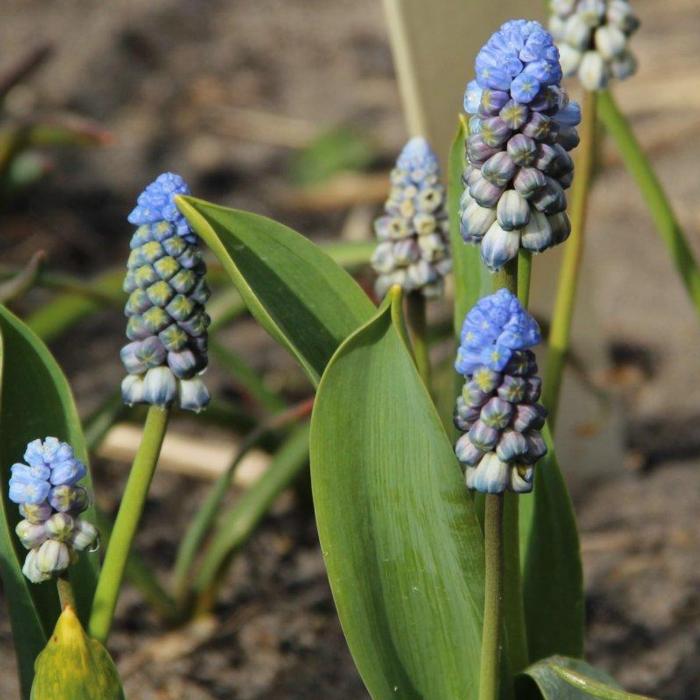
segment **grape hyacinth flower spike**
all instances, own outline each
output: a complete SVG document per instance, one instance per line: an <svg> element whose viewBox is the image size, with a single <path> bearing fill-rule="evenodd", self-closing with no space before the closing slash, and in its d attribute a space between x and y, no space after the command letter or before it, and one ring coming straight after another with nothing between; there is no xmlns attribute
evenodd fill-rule
<svg viewBox="0 0 700 700"><path fill-rule="evenodd" d="M570 233L570 223L566 211L567 203L564 191L572 182L574 164L569 152L579 143L576 127L582 118L579 104L570 101L561 86L562 73L558 51L550 35L535 21L515 20L506 23L493 35L477 56L475 64L476 78L468 84L463 107L469 115L469 136L465 145L467 165L463 177L465 188L460 204L461 234L465 241L480 244L482 261L492 270L499 270L517 255L520 248L537 254L566 240Z"/></svg>
<svg viewBox="0 0 700 700"><path fill-rule="evenodd" d="M423 137L415 137L405 145L391 173L391 191L385 206L385 213L374 222L378 245L371 259L372 266L378 276L375 286L376 295L382 299L392 285L399 285L407 292L420 292L425 298L437 298L443 293L444 278L452 268L448 238L448 218L445 206L445 189L440 183L439 161L427 142Z"/></svg>
<svg viewBox="0 0 700 700"><path fill-rule="evenodd" d="M546 409L538 403L541 387L534 353L529 349L540 342L540 331L536 322L510 291L503 289L480 300L465 317L455 368L466 380L461 394L457 400L454 416L455 425L463 434L456 443L455 450L458 459L466 468L466 481L469 488L485 493L501 493L508 490L518 493L530 492L532 488L534 465L548 451L540 432L546 417Z"/></svg>
<svg viewBox="0 0 700 700"><path fill-rule="evenodd" d="M12 464L9 485L9 499L18 505L23 519L16 525L16 533L21 543L28 551L22 570L25 576L34 583L40 583L64 572L70 564L75 562L80 551L87 550L94 551L98 545L98 533L93 525L78 516L88 507L89 501L86 489L77 483L86 475L85 465L76 458L70 445L53 437L47 437L43 440L37 439L29 443L24 454L24 463Z"/></svg>
<svg viewBox="0 0 700 700"><path fill-rule="evenodd" d="M561 65L565 77L577 75L585 90L594 91L604 89L612 78L626 79L636 72L637 62L628 47L630 37L638 28L640 23L627 0L550 0L550 14L549 28L559 49Z"/></svg>
<svg viewBox="0 0 700 700"><path fill-rule="evenodd" d="M205 280L206 268L199 246L198 238L174 203L175 195L191 193L181 176L171 173L161 175L142 192L135 208L128 217L129 222L138 226L131 240L124 289L129 295L125 310L128 321L126 334L130 342L121 350L121 359L128 374L122 382L123 401L128 404L142 403L167 407L178 401L181 408L198 412L208 405L209 394L200 376L207 367L207 330L210 320L204 308L211 293Z"/></svg>

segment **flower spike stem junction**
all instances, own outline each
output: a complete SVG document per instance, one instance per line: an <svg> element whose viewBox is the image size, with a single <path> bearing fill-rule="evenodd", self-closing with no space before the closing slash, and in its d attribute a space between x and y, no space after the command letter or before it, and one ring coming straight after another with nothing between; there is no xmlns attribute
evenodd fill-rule
<svg viewBox="0 0 700 700"><path fill-rule="evenodd" d="M570 343L571 330L580 268L582 260L587 204L593 173L595 149L596 114L596 93L587 91L584 95L582 120L580 130L581 139L576 164L576 173L573 184L571 211L571 237L565 246L548 343L548 355L543 392L543 403L547 409L550 428L554 433L556 422L558 405L564 367Z"/></svg>
<svg viewBox="0 0 700 700"><path fill-rule="evenodd" d="M133 463L115 522L98 582L92 607L89 628L90 636L105 644L109 634L129 552L133 542L148 492L158 460L169 417L169 410L152 405L148 411L141 442Z"/></svg>
<svg viewBox="0 0 700 700"><path fill-rule="evenodd" d="M407 296L407 315L417 369L426 386L430 392L431 374L429 351L427 339L426 297L420 292L410 292Z"/></svg>
<svg viewBox="0 0 700 700"><path fill-rule="evenodd" d="M63 611L66 607L70 607L76 610L76 604L72 585L65 572L59 575L56 580L57 588L61 609Z"/></svg>

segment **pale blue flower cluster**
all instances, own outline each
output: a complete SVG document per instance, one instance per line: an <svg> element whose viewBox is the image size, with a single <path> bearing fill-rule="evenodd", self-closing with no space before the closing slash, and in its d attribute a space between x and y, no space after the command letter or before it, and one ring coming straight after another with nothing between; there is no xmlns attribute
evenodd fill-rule
<svg viewBox="0 0 700 700"><path fill-rule="evenodd" d="M137 198L137 204L128 217L128 221L134 225L139 226L146 224L153 224L164 221L174 225L176 233L190 243L197 243L198 238L189 225L185 217L180 212L175 204L174 199L175 195L187 195L191 194L190 188L181 176L168 172L162 174L143 191Z"/></svg>
<svg viewBox="0 0 700 700"><path fill-rule="evenodd" d="M524 310L517 298L505 288L479 300L466 316L461 330L459 347L455 368L462 375L470 375L481 365L499 372L506 366L515 351L527 349L538 344L541 339L539 326L532 316Z"/></svg>
<svg viewBox="0 0 700 700"><path fill-rule="evenodd" d="M178 402L182 409L201 411L209 403L209 394L200 376L207 367L208 327L210 320L204 307L211 293L205 280L206 268L198 243L198 239L176 207L174 200L175 195L189 193L189 189L180 176L167 172L159 177L138 197L138 205L128 218L139 226L132 237L124 288L129 295L125 310L128 320L126 334L130 342L121 350L121 359L128 374L122 382L122 396L126 404L143 403L166 407Z"/></svg>
<svg viewBox="0 0 700 700"><path fill-rule="evenodd" d="M457 400L454 416L455 425L463 434L456 443L455 450L458 459L466 468L467 487L485 493L500 493L506 490L521 493L531 491L535 464L547 451L540 431L547 413L538 402L541 390L535 357L530 348L539 343L541 338L537 323L510 291L502 289L478 302L466 316L461 333L461 341L455 367L466 379L463 389Z"/></svg>
<svg viewBox="0 0 700 700"><path fill-rule="evenodd" d="M98 533L92 524L77 516L87 508L89 500L86 489L77 483L86 476L86 467L75 455L70 445L53 437L48 437L43 440L37 439L29 443L24 454L25 463L12 464L9 485L9 499L18 504L23 519L16 526L16 533L23 546L29 550L24 563L23 572L28 579L35 583L40 583L65 570L77 557L76 552L97 547Z"/></svg>
<svg viewBox="0 0 700 700"><path fill-rule="evenodd" d="M564 241L570 232L565 191L573 180L573 161L568 152L578 144L577 126L582 116L578 104L570 102L560 83L562 77L558 51L551 36L536 21L514 20L503 25L479 53L475 63L476 78L467 85L464 106L470 116L468 137L465 146L468 165L463 176L465 188L460 204L461 233L465 241L480 244L482 260L491 270L498 270L517 255L520 248L537 253Z"/></svg>
<svg viewBox="0 0 700 700"><path fill-rule="evenodd" d="M475 60L476 80L468 86L467 100L478 108L483 89L509 92L513 100L521 104L530 104L539 94L541 89L547 86L557 86L561 83L562 73L559 63L559 55L552 38L538 22L525 20L513 20L504 24L489 40L479 52Z"/></svg>
<svg viewBox="0 0 700 700"><path fill-rule="evenodd" d="M408 292L419 292L429 298L441 296L444 286L444 277L451 269L448 233L448 218L445 206L445 189L440 183L439 162L425 138L417 137L410 140L403 149L391 174L391 191L385 206L385 213L375 221L375 229L378 245L370 262L378 276L375 286L376 295L381 299L392 285L398 285Z"/></svg>
<svg viewBox="0 0 700 700"><path fill-rule="evenodd" d="M604 89L611 79L625 79L636 73L637 61L629 49L629 38L638 28L640 23L627 0L550 0L551 15L548 26L559 48L562 69L565 76L577 75L584 88L592 91Z"/></svg>

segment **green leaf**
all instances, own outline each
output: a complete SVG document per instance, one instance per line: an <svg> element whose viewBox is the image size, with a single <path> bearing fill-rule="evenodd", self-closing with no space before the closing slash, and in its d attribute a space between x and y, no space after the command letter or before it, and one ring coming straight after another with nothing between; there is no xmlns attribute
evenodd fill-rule
<svg viewBox="0 0 700 700"><path fill-rule="evenodd" d="M549 428L545 427L543 432L549 451L547 455L537 466L533 493L520 496L520 531L523 589L530 659L535 661L557 654L579 657L583 654L584 632L584 603L583 576L579 541L574 512L564 478L558 465Z"/></svg>
<svg viewBox="0 0 700 700"><path fill-rule="evenodd" d="M178 206L196 232L201 236L223 265L252 313L264 328L296 357L313 382L317 383L326 365L341 342L372 315L375 307L356 282L316 245L291 229L270 219L250 213L221 207L190 197L176 197Z"/></svg>
<svg viewBox="0 0 700 700"><path fill-rule="evenodd" d="M302 186L317 184L342 171L360 171L366 169L374 160L375 150L369 140L354 129L341 126L327 131L314 139L309 145L294 156L290 165L290 175L294 184Z"/></svg>
<svg viewBox="0 0 700 700"><path fill-rule="evenodd" d="M124 694L116 667L109 654L102 644L93 639L88 638L72 608L66 607L61 614L53 632L45 648L38 657L36 663L36 673L31 692L31 700L55 700L62 698L73 700L124 700Z"/></svg>
<svg viewBox="0 0 700 700"><path fill-rule="evenodd" d="M651 700L651 698L626 692L606 673L589 665L585 661L557 656L536 663L524 673L536 684L542 698L546 700L589 700L595 698L602 700ZM519 687L526 688L524 683Z"/></svg>
<svg viewBox="0 0 700 700"><path fill-rule="evenodd" d="M38 437L54 436L71 444L79 458L87 463L87 452L77 413L68 384L56 362L42 342L17 318L4 307L0 306L0 330L2 334L2 379L0 410L0 481L2 488L0 522L0 566L8 601L23 688L27 689L32 677L34 659L46 642L60 611L54 582L37 585L29 584L20 571L26 553L13 532L20 518L17 506L8 500L6 487L11 464L21 460L28 442ZM80 614L87 616L97 577L98 559L96 554L82 554L78 563L71 568L71 580L74 586ZM93 521L92 510L84 514ZM85 485L90 488L89 475Z"/></svg>
<svg viewBox="0 0 700 700"><path fill-rule="evenodd" d="M394 298L392 307L385 305L373 318L344 342L326 369L317 394L311 429L311 465L313 493L319 536L336 605L347 642L360 673L374 700L405 698L474 698L477 694L484 587L482 535L453 450L403 339L400 298Z"/></svg>
<svg viewBox="0 0 700 700"><path fill-rule="evenodd" d="M450 242L452 251L455 288L455 299L454 320L455 332L459 334L465 315L478 300L482 296L491 292L491 275L481 262L479 246L465 243L461 236L459 210L463 187L462 179L465 157L465 140L468 134L467 122L460 118L458 129L449 153L448 170L448 207L450 227Z"/></svg>
<svg viewBox="0 0 700 700"><path fill-rule="evenodd" d="M647 206L658 232L667 248L677 272L684 284L697 312L700 312L700 269L691 246L673 210L669 199L649 159L637 140L629 121L620 110L610 90L597 92L597 104L599 117L606 130L615 141L627 169L634 179Z"/></svg>

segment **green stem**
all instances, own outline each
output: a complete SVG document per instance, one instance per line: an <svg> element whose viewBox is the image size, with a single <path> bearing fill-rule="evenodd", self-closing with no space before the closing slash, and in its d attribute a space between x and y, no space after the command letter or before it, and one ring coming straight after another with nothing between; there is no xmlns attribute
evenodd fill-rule
<svg viewBox="0 0 700 700"><path fill-rule="evenodd" d="M411 334L414 353L417 369L429 391L431 383L431 372L429 352L427 337L426 300L424 296L419 292L412 292L407 295L407 316Z"/></svg>
<svg viewBox="0 0 700 700"><path fill-rule="evenodd" d="M104 643L108 637L129 553L144 506L146 498L157 464L169 417L169 410L151 405L148 411L141 442L133 463L108 545L103 566L99 577L93 602L89 624L90 636Z"/></svg>
<svg viewBox="0 0 700 700"><path fill-rule="evenodd" d="M485 535L485 594L480 672L479 700L498 700L499 694L502 643L504 566L503 549L503 519L504 501L503 494L490 494L485 497L484 531Z"/></svg>
<svg viewBox="0 0 700 700"><path fill-rule="evenodd" d="M669 251L674 264L696 309L700 313L700 270L694 255L677 220L662 186L648 158L643 151L634 134L628 121L620 111L611 93L605 91L598 94L598 106L600 119L606 130L616 142L625 165L637 184L648 207L654 223Z"/></svg>
<svg viewBox="0 0 700 700"><path fill-rule="evenodd" d="M518 259L518 266L517 295L521 304L526 309L529 305L530 285L532 266L532 252L520 248Z"/></svg>
<svg viewBox="0 0 700 700"><path fill-rule="evenodd" d="M596 114L596 92L586 92L584 96L581 135L572 194L571 213L571 235L565 246L548 343L548 355L542 400L549 413L548 417L550 428L554 432L555 428L564 367L570 343L571 330L580 268L582 260L587 204L592 179L595 148Z"/></svg>
<svg viewBox="0 0 700 700"><path fill-rule="evenodd" d="M528 665L528 654L520 570L518 498L515 494L486 495L486 506L484 523L486 555L486 598L481 672L483 679L480 700L498 697L498 679L494 680L501 672L501 649L503 645L500 637L505 629L508 654L508 665L510 678ZM512 260L491 278L493 291L504 288L521 297L529 292L530 266L530 256L522 251L517 259ZM523 276L520 275L520 262L523 262ZM493 500L498 499L498 507Z"/></svg>
<svg viewBox="0 0 700 700"><path fill-rule="evenodd" d="M66 607L70 607L74 610L76 610L76 603L73 589L67 574L62 574L56 579L57 589L61 608L63 611Z"/></svg>
<svg viewBox="0 0 700 700"><path fill-rule="evenodd" d="M520 569L519 514L519 499L516 494L504 493L503 498L502 554L504 583L500 586L505 614L503 624L506 631L509 667L511 677L527 667L529 659ZM522 304L526 305L529 293L531 266L531 255L526 251L520 251L518 258L509 262L501 271L494 276L493 290L505 288L518 295Z"/></svg>

